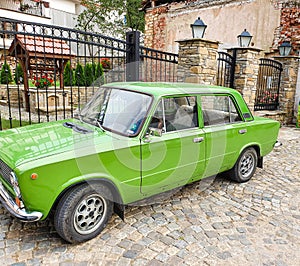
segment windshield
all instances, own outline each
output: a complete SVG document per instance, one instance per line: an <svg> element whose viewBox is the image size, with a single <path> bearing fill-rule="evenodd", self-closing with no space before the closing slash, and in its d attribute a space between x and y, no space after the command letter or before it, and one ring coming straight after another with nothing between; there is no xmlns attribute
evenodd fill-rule
<svg viewBox="0 0 300 266"><path fill-rule="evenodd" d="M112 88L101 87L97 92L81 111L80 114L80 118L84 121L94 125L97 125L103 129L130 136L135 136L138 134L145 119L152 100L151 96L136 92Z"/></svg>

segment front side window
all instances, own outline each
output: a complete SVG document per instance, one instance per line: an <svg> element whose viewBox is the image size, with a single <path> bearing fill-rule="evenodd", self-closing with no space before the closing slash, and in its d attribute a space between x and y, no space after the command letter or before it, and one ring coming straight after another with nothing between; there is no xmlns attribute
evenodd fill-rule
<svg viewBox="0 0 300 266"><path fill-rule="evenodd" d="M152 96L141 93L113 88L106 88L104 87L99 90L80 112L81 119L89 123L100 126L107 130L115 132L123 135L134 136L138 134L145 119L152 101Z"/></svg>
<svg viewBox="0 0 300 266"><path fill-rule="evenodd" d="M204 126L232 123L242 121L241 116L240 116L234 103L230 97L229 96L209 95L207 96L201 96L201 103Z"/></svg>
<svg viewBox="0 0 300 266"><path fill-rule="evenodd" d="M149 127L152 127L161 129L165 132L170 132L185 129L191 128L198 127L198 119L197 110L196 97L192 96L185 96L183 97L164 98L160 101L153 116L151 121Z"/></svg>

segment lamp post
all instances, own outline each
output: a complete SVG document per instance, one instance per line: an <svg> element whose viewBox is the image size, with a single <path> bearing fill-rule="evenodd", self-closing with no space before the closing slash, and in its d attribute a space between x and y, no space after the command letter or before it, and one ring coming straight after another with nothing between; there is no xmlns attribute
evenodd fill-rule
<svg viewBox="0 0 300 266"><path fill-rule="evenodd" d="M245 29L241 34L237 36L239 45L241 47L249 47L251 40L253 36L251 36L251 34Z"/></svg>
<svg viewBox="0 0 300 266"><path fill-rule="evenodd" d="M207 27L207 26L200 18L199 16L197 20L195 20L194 24L191 24L192 31L193 37L194 38L203 38L205 31Z"/></svg>
<svg viewBox="0 0 300 266"><path fill-rule="evenodd" d="M285 41L277 48L279 48L279 52L281 56L288 56L290 53L292 49L292 46L289 41Z"/></svg>

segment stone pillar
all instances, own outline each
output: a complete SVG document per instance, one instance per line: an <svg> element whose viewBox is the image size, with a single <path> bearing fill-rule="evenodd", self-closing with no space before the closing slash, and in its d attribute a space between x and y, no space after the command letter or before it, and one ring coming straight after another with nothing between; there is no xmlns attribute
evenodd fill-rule
<svg viewBox="0 0 300 266"><path fill-rule="evenodd" d="M236 48L232 48L227 51L231 54L236 58L235 75L234 88L239 91L242 95L251 111L253 111L254 107L256 92L256 88L258 76L259 66L259 60L261 56L260 52L263 50L261 49L249 47L240 47Z"/></svg>
<svg viewBox="0 0 300 266"><path fill-rule="evenodd" d="M296 94L297 82L299 67L299 57L293 56L288 56L286 57L280 56L276 57L273 58L283 64L283 66L279 95L279 110L285 113L284 118L283 124L288 124L295 123L296 117L294 110L295 103L296 99Z"/></svg>
<svg viewBox="0 0 300 266"><path fill-rule="evenodd" d="M179 51L177 76L179 82L185 82L205 84L212 85L216 85L217 63L218 46L219 42L201 39L189 39L185 40L176 41L179 43Z"/></svg>

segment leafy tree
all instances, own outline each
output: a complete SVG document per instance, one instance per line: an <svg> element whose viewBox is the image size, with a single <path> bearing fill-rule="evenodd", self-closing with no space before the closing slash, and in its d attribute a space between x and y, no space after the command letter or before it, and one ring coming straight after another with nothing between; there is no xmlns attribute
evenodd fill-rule
<svg viewBox="0 0 300 266"><path fill-rule="evenodd" d="M74 85L74 72L71 66L70 60L66 65L64 71L64 85L66 86L70 86Z"/></svg>
<svg viewBox="0 0 300 266"><path fill-rule="evenodd" d="M17 64L15 71L14 80L16 84L23 84L24 82L24 75L23 70L20 64Z"/></svg>
<svg viewBox="0 0 300 266"><path fill-rule="evenodd" d="M124 34L126 29L145 31L144 30L145 23L144 18L144 13L138 9L141 7L141 0L127 0L123 1L117 0L82 0L81 4L87 8L78 16L76 28L84 31L95 32L95 29L99 29L99 33L107 35L120 34Z"/></svg>
<svg viewBox="0 0 300 266"><path fill-rule="evenodd" d="M85 85L88 86L89 86L93 83L94 79L94 76L92 64L87 63L84 68L85 81Z"/></svg>
<svg viewBox="0 0 300 266"><path fill-rule="evenodd" d="M1 84L7 84L11 82L12 82L13 78L12 80L12 75L10 67L7 63L6 61L5 61L2 66L1 72L0 74Z"/></svg>
<svg viewBox="0 0 300 266"><path fill-rule="evenodd" d="M85 79L83 66L79 63L76 65L75 74L75 84L78 86L85 86Z"/></svg>

